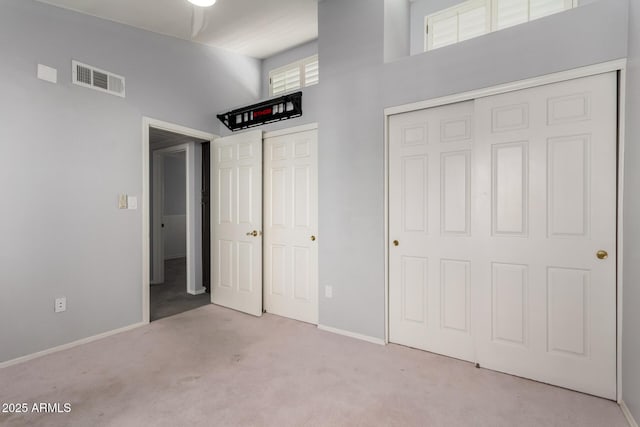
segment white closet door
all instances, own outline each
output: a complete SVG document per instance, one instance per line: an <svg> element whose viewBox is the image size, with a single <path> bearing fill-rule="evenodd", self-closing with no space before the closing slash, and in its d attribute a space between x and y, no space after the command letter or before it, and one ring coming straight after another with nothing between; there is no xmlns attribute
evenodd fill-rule
<svg viewBox="0 0 640 427"><path fill-rule="evenodd" d="M473 135L473 102L466 102L391 117L389 122L390 142L389 165L389 233L390 237L389 262L390 285L389 294L389 341L467 360L475 360L471 331L473 326L470 316L470 295L473 279L472 242L474 238L471 227L471 179Z"/></svg>
<svg viewBox="0 0 640 427"><path fill-rule="evenodd" d="M474 285L472 295L476 312L478 362L485 367L613 399L616 395L616 162L617 85L616 73L610 73L476 100L476 138L474 183L477 189L472 227L478 243L474 251ZM598 259L599 250L609 253L606 259Z"/></svg>
<svg viewBox="0 0 640 427"><path fill-rule="evenodd" d="M315 324L318 322L318 268L317 213L318 209L317 166L317 129L265 139L265 308L267 312Z"/></svg>
<svg viewBox="0 0 640 427"><path fill-rule="evenodd" d="M212 214L212 276L211 299L213 303L258 316L262 313L262 131L251 131L215 140L213 144L212 169L213 206Z"/></svg>

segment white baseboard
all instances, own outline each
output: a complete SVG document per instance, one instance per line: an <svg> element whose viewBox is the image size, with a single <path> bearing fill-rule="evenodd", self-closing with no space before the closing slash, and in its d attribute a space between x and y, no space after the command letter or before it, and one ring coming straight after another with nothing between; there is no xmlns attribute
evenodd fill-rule
<svg viewBox="0 0 640 427"><path fill-rule="evenodd" d="M383 339L373 337L344 330L323 325L319 324L318 323L317 328L321 330L341 335L361 340L375 344L382 345L386 345Z"/></svg>
<svg viewBox="0 0 640 427"><path fill-rule="evenodd" d="M639 427L638 424L635 420L624 401L621 401L620 404L621 409L630 426L631 427Z"/></svg>
<svg viewBox="0 0 640 427"><path fill-rule="evenodd" d="M189 292L190 294L195 295L200 295L206 292L206 288L202 287L198 289L196 289L194 293Z"/></svg>
<svg viewBox="0 0 640 427"><path fill-rule="evenodd" d="M148 324L148 322L140 322L134 324L85 338L38 352L23 356L0 363L0 369L15 365L47 355L68 349L102 339L116 334L137 328Z"/></svg>

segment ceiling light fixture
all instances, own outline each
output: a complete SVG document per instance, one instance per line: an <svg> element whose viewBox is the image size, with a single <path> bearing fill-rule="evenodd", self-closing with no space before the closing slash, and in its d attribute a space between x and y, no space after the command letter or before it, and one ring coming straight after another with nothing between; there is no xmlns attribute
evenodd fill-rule
<svg viewBox="0 0 640 427"><path fill-rule="evenodd" d="M197 6L204 7L209 7L215 4L216 2L216 0L187 0L191 3Z"/></svg>

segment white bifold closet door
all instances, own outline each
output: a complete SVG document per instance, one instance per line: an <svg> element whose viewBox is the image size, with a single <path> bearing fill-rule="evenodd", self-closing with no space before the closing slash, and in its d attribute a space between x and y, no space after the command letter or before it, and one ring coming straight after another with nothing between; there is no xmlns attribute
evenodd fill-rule
<svg viewBox="0 0 640 427"><path fill-rule="evenodd" d="M265 138L265 232L264 236L265 264L265 287L264 304L267 312L315 324L318 322L318 251L317 233L318 213L317 160L317 130L300 132Z"/></svg>
<svg viewBox="0 0 640 427"><path fill-rule="evenodd" d="M211 158L213 201L211 214L212 236L212 273L211 302L220 305L257 316L262 316L262 139L262 131L251 131L218 139L213 142L213 152Z"/></svg>
<svg viewBox="0 0 640 427"><path fill-rule="evenodd" d="M612 399L616 398L616 275L617 75L609 73L391 117L389 168L390 272L389 329L391 341L480 363L481 366Z"/></svg>

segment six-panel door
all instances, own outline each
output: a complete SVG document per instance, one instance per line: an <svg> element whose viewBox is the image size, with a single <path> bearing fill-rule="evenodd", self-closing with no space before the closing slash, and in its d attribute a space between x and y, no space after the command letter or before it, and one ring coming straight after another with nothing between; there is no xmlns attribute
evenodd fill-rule
<svg viewBox="0 0 640 427"><path fill-rule="evenodd" d="M478 241L483 243L474 252L477 268L472 296L477 302L477 357L482 366L613 399L616 395L616 166L617 80L615 72L476 100L476 133L475 164L476 204L473 224ZM600 250L608 252L608 259L599 259L597 255Z"/></svg>
<svg viewBox="0 0 640 427"><path fill-rule="evenodd" d="M474 360L470 298L472 274L471 179L473 136L473 101L390 117L389 190L389 234L394 242L390 249L390 286L389 331L390 341L466 360Z"/></svg>
<svg viewBox="0 0 640 427"><path fill-rule="evenodd" d="M212 171L213 204L212 213L212 273L211 302L260 317L262 310L262 131L251 131L215 140L213 144Z"/></svg>
<svg viewBox="0 0 640 427"><path fill-rule="evenodd" d="M389 216L390 250L389 329L391 341L480 363L486 367L614 399L616 388L616 143L617 101L615 72L391 117L389 123Z"/></svg>
<svg viewBox="0 0 640 427"><path fill-rule="evenodd" d="M264 196L265 215L264 246L265 290L264 301L267 312L315 324L318 322L318 248L317 223L318 219L317 158L317 130L309 130L265 139L265 192Z"/></svg>

